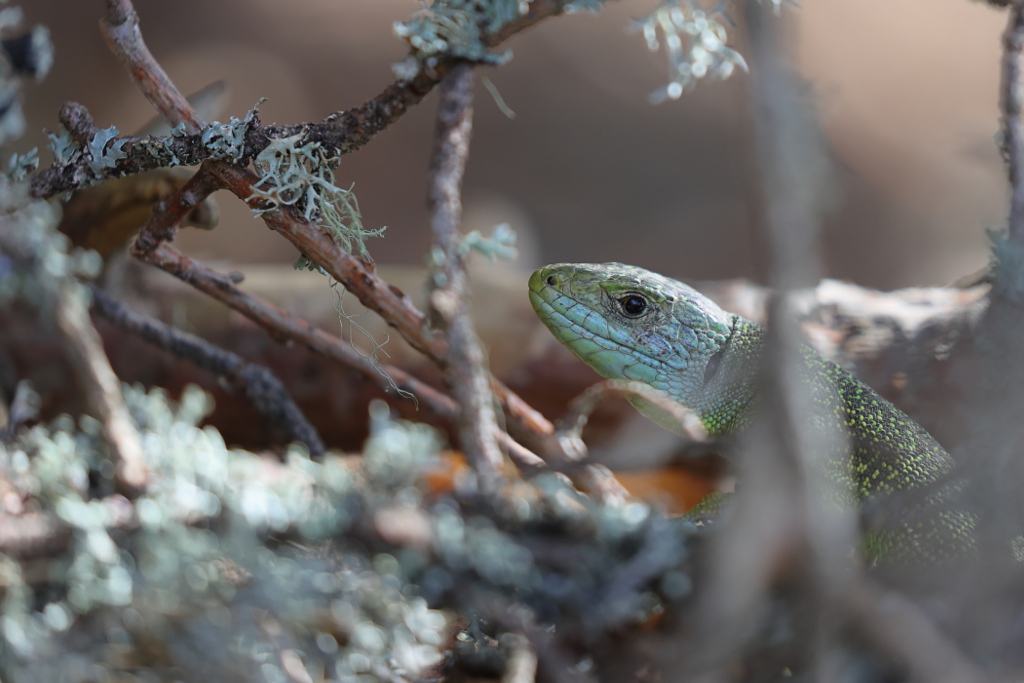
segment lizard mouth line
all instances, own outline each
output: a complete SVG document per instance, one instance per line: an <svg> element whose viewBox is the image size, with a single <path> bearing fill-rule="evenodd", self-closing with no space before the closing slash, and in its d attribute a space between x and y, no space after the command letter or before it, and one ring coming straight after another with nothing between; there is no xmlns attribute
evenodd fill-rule
<svg viewBox="0 0 1024 683"><path fill-rule="evenodd" d="M664 363L642 352L635 347L629 347L603 336L596 334L590 329L571 320L558 310L538 291L531 288L530 295L531 302L536 312L541 319L562 342L572 349L576 338L590 341L609 351L623 354L633 359L638 363L660 370L665 371ZM565 332L573 333L574 338L566 338ZM585 305L574 299L580 306ZM542 284L542 289L549 287ZM554 322L551 326L548 321Z"/></svg>

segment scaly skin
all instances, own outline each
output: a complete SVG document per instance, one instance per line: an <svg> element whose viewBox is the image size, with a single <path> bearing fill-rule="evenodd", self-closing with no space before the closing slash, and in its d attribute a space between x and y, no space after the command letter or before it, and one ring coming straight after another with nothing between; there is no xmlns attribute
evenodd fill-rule
<svg viewBox="0 0 1024 683"><path fill-rule="evenodd" d="M711 435L735 434L750 422L756 409L765 331L754 323L725 311L689 286L634 266L611 264L555 264L536 271L528 281L533 308L552 333L578 357L607 378L643 381L694 412ZM816 409L808 418L814 427L835 435L831 452L821 454L829 482L828 496L839 504L855 504L883 514L880 523L865 523L863 548L866 559L895 563L933 563L973 555L975 515L958 505L958 483L948 481L953 462L948 453L916 422L837 365L804 346L802 374ZM641 412L669 428L661 412L640 400L631 399Z"/></svg>

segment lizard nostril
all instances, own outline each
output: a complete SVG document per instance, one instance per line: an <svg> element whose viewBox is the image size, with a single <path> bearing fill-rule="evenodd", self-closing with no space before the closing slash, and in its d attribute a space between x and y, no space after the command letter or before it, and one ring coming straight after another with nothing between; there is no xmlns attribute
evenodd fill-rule
<svg viewBox="0 0 1024 683"><path fill-rule="evenodd" d="M553 274L549 275L546 279L546 284L550 286L555 286L557 282L557 277Z"/></svg>

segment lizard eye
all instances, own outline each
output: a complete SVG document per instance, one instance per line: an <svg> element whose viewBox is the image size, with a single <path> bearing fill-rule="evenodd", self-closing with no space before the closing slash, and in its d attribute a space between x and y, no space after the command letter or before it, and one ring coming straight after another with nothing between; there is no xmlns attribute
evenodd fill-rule
<svg viewBox="0 0 1024 683"><path fill-rule="evenodd" d="M648 309L648 303L646 299L638 294L630 294L618 300L624 314L629 317L639 317Z"/></svg>

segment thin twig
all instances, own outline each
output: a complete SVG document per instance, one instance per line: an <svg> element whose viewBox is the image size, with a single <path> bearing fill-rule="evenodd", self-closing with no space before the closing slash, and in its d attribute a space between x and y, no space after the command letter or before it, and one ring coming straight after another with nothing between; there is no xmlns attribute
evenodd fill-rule
<svg viewBox="0 0 1024 683"><path fill-rule="evenodd" d="M69 101L62 104L58 112L58 120L76 142L81 146L87 146L89 142L98 131L90 113L84 106L76 102Z"/></svg>
<svg viewBox="0 0 1024 683"><path fill-rule="evenodd" d="M326 448L316 429L311 425L278 378L265 367L247 361L239 355L221 348L195 335L179 330L131 309L98 288L93 288L93 309L117 327L134 334L157 347L190 361L199 367L224 377L238 390L242 392L258 411L287 434L289 439L306 444L310 454L315 457L322 456Z"/></svg>
<svg viewBox="0 0 1024 683"><path fill-rule="evenodd" d="M242 314L264 329L276 340L282 342L293 340L302 344L315 353L343 364L358 371L386 392L395 390L412 393L424 407L442 418L454 420L457 414L457 406L451 398L396 366L381 364L362 354L338 337L328 333L260 298L240 290L231 279L215 272L196 260L186 256L167 244L161 244L150 253L140 256L142 260L165 271ZM538 456L513 441L508 435L501 432L498 437L510 454L521 466L536 467L545 464Z"/></svg>
<svg viewBox="0 0 1024 683"><path fill-rule="evenodd" d="M1024 3L1017 1L1010 6L1008 22L1003 37L1003 49L1000 92L1003 117L1003 148L1007 159L1011 189L1011 198L1008 225L1009 238L1019 244L1024 243L1024 123L1022 119L1022 105L1024 101L1021 79L1021 51L1024 47Z"/></svg>
<svg viewBox="0 0 1024 683"><path fill-rule="evenodd" d="M156 204L153 215L141 229L131 248L131 253L141 258L154 250L161 243L172 240L175 236L179 225L192 211L206 200L208 196L220 188L204 164L188 182L173 194L170 202Z"/></svg>
<svg viewBox="0 0 1024 683"><path fill-rule="evenodd" d="M137 14L130 0L107 0L107 13L100 23L103 34L110 49L127 70L142 93L169 125L174 126L184 122L186 132L191 135L197 135L206 125L149 51L141 35Z"/></svg>
<svg viewBox="0 0 1024 683"><path fill-rule="evenodd" d="M425 316L405 293L385 281L376 274L372 263L357 258L336 244L325 229L309 222L292 210L274 209L260 214L268 227L284 236L301 252L322 267L366 307L378 314L401 334L412 347L423 353L443 369L447 361L447 346L443 338L433 333ZM564 451L554 438L554 425L497 379L492 381L492 390L500 402L512 436L533 452L546 458L565 459ZM252 199L256 176L248 170L220 162L209 162L208 168L221 184L240 198L255 206L262 206L261 200Z"/></svg>
<svg viewBox="0 0 1024 683"><path fill-rule="evenodd" d="M450 398L397 367L389 365L378 365L339 338L315 327L306 321L283 310L269 302L240 290L231 279L212 270L200 262L183 254L168 244L162 244L151 253L141 257L145 262L156 266L242 314L264 329L276 340L283 342L291 340L298 341L317 354L330 358L359 371L386 391L393 388L412 393L433 413L453 419L457 409Z"/></svg>
<svg viewBox="0 0 1024 683"><path fill-rule="evenodd" d="M557 433L560 439L579 440L591 414L601 402L616 394L635 398L644 402L652 409L657 409L662 412L665 422L663 426L679 433L692 442L705 443L710 441L708 433L697 415L690 409L671 399L664 393L643 382L627 380L605 380L589 387L579 395L573 399L566 413L558 420ZM580 452L577 457L582 457L586 452Z"/></svg>
<svg viewBox="0 0 1024 683"><path fill-rule="evenodd" d="M457 424L461 443L468 460L477 470L490 474L499 472L503 459L494 438L497 425L489 383L489 372L484 365L484 355L468 313L469 288L465 271L465 257L460 253L462 212L461 191L472 130L473 68L464 62L453 67L441 86L434 147L430 167L431 174L428 201L437 251L442 256L432 276L433 286L429 301L440 333L447 338L447 379L461 408Z"/></svg>

